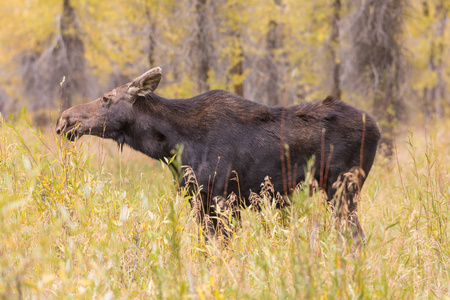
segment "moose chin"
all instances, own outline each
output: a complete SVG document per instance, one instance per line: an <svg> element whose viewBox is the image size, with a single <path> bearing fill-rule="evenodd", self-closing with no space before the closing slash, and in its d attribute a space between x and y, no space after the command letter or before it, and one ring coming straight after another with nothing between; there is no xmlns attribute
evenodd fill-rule
<svg viewBox="0 0 450 300"><path fill-rule="evenodd" d="M233 193L238 200L233 202L234 206L249 206L252 193L259 193L264 179L269 177L274 190L283 196L290 195L297 184L305 180L306 165L311 158L315 158L311 172L331 203L345 203L348 211L348 220L354 240L359 243L365 239L357 214L357 197L372 166L376 153L380 133L375 121L370 115L333 97L328 97L322 101L286 107L270 107L247 100L224 90L213 90L188 99L167 99L154 93L162 77L162 69L156 66L140 76L133 81L107 92L92 102L75 106L63 112L58 120L56 132L72 141L86 134L115 140L121 148L125 144L155 159L171 158L180 146L184 149L180 155L183 165L190 167L196 178L196 184L183 175L179 177L180 184L188 186L190 192L198 199L201 223L206 218L214 222L205 232L214 234L219 207L218 203ZM357 181L353 186L345 184L345 192L339 192L335 182L345 174L353 174L357 170ZM178 174L182 175L182 170L177 170Z"/></svg>

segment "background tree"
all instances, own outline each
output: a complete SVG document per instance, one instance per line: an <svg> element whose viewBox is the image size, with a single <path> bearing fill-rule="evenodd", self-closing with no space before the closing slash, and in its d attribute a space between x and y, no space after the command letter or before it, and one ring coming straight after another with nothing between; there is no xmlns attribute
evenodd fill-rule
<svg viewBox="0 0 450 300"><path fill-rule="evenodd" d="M444 38L447 24L449 7L448 2L444 1L422 1L424 17L428 24L426 25L428 33L427 33L430 45L429 44L428 57L427 72L431 79L427 85L423 89L423 103L422 108L425 113L425 118L431 118L435 115L439 119L441 119L443 115L442 103L445 97L446 85L444 77L444 56L445 47Z"/></svg>
<svg viewBox="0 0 450 300"><path fill-rule="evenodd" d="M212 27L210 18L214 12L210 11L211 5L209 0L197 0L196 7L196 15L197 23L196 21L197 29L196 27L197 35L197 41L195 50L193 51L196 55L198 73L197 77L198 83L198 92L204 92L210 89L208 83L210 68L211 70L212 35L211 31Z"/></svg>
<svg viewBox="0 0 450 300"><path fill-rule="evenodd" d="M276 60L277 52L283 45L283 28L278 19L282 19L280 17L276 18L282 13L283 5L281 0L274 0L274 5L273 9L274 11L273 18L270 19L268 25L268 30L266 40L266 49L267 53L266 60L266 66L267 82L266 84L268 104L273 106L281 104L280 81L279 66Z"/></svg>
<svg viewBox="0 0 450 300"><path fill-rule="evenodd" d="M332 6L333 8L331 20L331 27L330 42L329 49L330 47L331 73L331 89L330 94L340 98L342 93L341 88L340 82L341 70L341 66L339 53L340 47L340 32L341 6L341 0L334 0Z"/></svg>
<svg viewBox="0 0 450 300"><path fill-rule="evenodd" d="M13 2L0 1L0 92L0 106L4 112L16 110L25 105L35 111L70 105L96 97L103 91L124 83L151 67L158 65L164 69L164 79L157 91L168 97L185 97L214 88L226 89L258 102L273 105L286 105L325 98L328 94L341 95L342 99L374 113L379 121L383 131L383 141L389 146L393 120L407 121L409 115L428 123L435 118L445 118L449 112L449 98L447 86L450 79L450 62L444 58L450 55L448 23L450 0L361 0L355 1L335 0L303 1L293 0L249 0L244 2L235 0L134 0L130 1L58 0L18 0ZM65 76L61 102L59 102L60 83Z"/></svg>
<svg viewBox="0 0 450 300"><path fill-rule="evenodd" d="M85 71L85 55L84 46L81 36L80 25L74 8L71 4L69 0L63 0L61 4L62 10L60 14L57 18L56 30L52 41L42 52L24 52L21 56L22 77L26 87L26 94L34 100L31 106L32 110L37 110L48 105L53 106L58 98L60 91L59 83L65 78L63 93L61 96L62 104L61 110L72 106L73 102L73 97L76 95L86 96L88 92L87 80L88 76Z"/></svg>
<svg viewBox="0 0 450 300"><path fill-rule="evenodd" d="M400 93L403 71L402 49L400 43L402 31L405 4L403 0L363 0L355 4L356 9L352 17L352 22L348 36L351 50L349 59L352 61L347 70L347 80L354 90L361 90L373 99L373 111L380 125L382 133L381 143L385 143L385 155L390 156L392 152L392 131L394 118L402 117L402 97Z"/></svg>
<svg viewBox="0 0 450 300"><path fill-rule="evenodd" d="M57 35L57 42L56 47L53 51L53 62L56 60L61 61L56 65L60 65L58 69L53 71L55 76L60 75L60 77L65 76L67 80L63 96L63 103L62 110L72 106L72 97L76 94L82 94L87 92L87 76L85 68L86 66L84 44L81 37L82 34L78 18L74 8L71 4L70 0L63 0L63 10L59 22L59 27L60 34Z"/></svg>

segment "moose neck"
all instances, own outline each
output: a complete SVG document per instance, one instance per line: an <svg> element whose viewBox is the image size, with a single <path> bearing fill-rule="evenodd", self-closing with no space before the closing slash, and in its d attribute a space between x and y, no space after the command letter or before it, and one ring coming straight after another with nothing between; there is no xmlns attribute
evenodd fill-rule
<svg viewBox="0 0 450 300"><path fill-rule="evenodd" d="M123 136L119 137L122 141L117 140L120 145L121 142L127 144L133 148L155 159L160 159L173 156L178 145L188 145L199 139L203 136L200 131L201 129L193 118L196 105L188 99L170 100L160 97L154 94L150 94L145 97L139 98L134 105L135 119L134 123L123 132Z"/></svg>

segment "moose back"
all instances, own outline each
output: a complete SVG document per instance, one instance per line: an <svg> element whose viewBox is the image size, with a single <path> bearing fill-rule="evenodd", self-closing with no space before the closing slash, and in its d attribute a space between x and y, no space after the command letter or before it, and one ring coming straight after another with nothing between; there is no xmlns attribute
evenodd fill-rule
<svg viewBox="0 0 450 300"><path fill-rule="evenodd" d="M350 171L353 167L362 168L364 176L360 176L359 188L346 194L354 238L365 238L355 213L357 208L354 200L373 164L380 135L376 122L366 113L335 98L329 97L322 101L286 107L270 107L253 102L222 90L213 90L189 99L166 99L154 93L163 74L159 66L148 71L131 82L107 92L92 102L75 106L63 112L58 121L56 131L71 140L86 134L116 140L120 147L125 144L155 159L171 158L179 145L183 147L181 158L183 164L191 167L201 188L200 193L203 214L214 216L215 205L211 201L217 197L226 197L232 193L238 195L238 205L248 205L250 192L258 193L266 176L270 178L275 190L284 195L289 194L294 186L305 179L305 165L314 156L313 175L331 201L337 190L333 185L340 175ZM197 187L191 186L192 192Z"/></svg>

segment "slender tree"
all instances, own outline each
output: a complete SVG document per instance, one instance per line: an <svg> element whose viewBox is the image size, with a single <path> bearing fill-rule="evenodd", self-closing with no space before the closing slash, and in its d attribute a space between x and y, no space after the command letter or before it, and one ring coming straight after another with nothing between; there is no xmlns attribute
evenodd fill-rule
<svg viewBox="0 0 450 300"><path fill-rule="evenodd" d="M151 68L155 66L155 54L156 48L155 50L156 42L156 21L151 11L151 8L148 4L145 8L146 12L146 16L148 21L147 29L148 27L148 49L147 56L149 68Z"/></svg>
<svg viewBox="0 0 450 300"><path fill-rule="evenodd" d="M426 118L431 119L434 115L440 120L443 116L443 103L445 96L446 84L444 76L444 51L445 49L444 38L448 17L448 8L443 0L439 0L436 6L432 18L431 28L429 28L430 42L430 48L428 58L428 71L435 80L431 86L424 87L423 94L424 100L422 106L422 110L425 114ZM429 1L422 1L424 17L426 18L430 18L430 5Z"/></svg>
<svg viewBox="0 0 450 300"><path fill-rule="evenodd" d="M196 53L197 51L198 68L197 72L198 82L198 92L203 92L209 89L208 78L211 67L211 41L212 43L208 12L209 0L197 0L196 4L197 24L197 46Z"/></svg>
<svg viewBox="0 0 450 300"><path fill-rule="evenodd" d="M278 66L276 59L276 53L283 45L282 36L283 38L282 27L279 23L275 17L269 20L267 36L266 37L266 70L267 78L266 87L267 99L268 105L281 105L280 88L280 74ZM282 0L274 0L275 8L276 6L280 11L282 7Z"/></svg>
<svg viewBox="0 0 450 300"><path fill-rule="evenodd" d="M331 94L339 98L341 97L341 88L340 81L341 65L339 55L340 31L339 24L341 16L341 0L333 0L333 6L331 22L330 47L330 56L332 64L331 81Z"/></svg>

